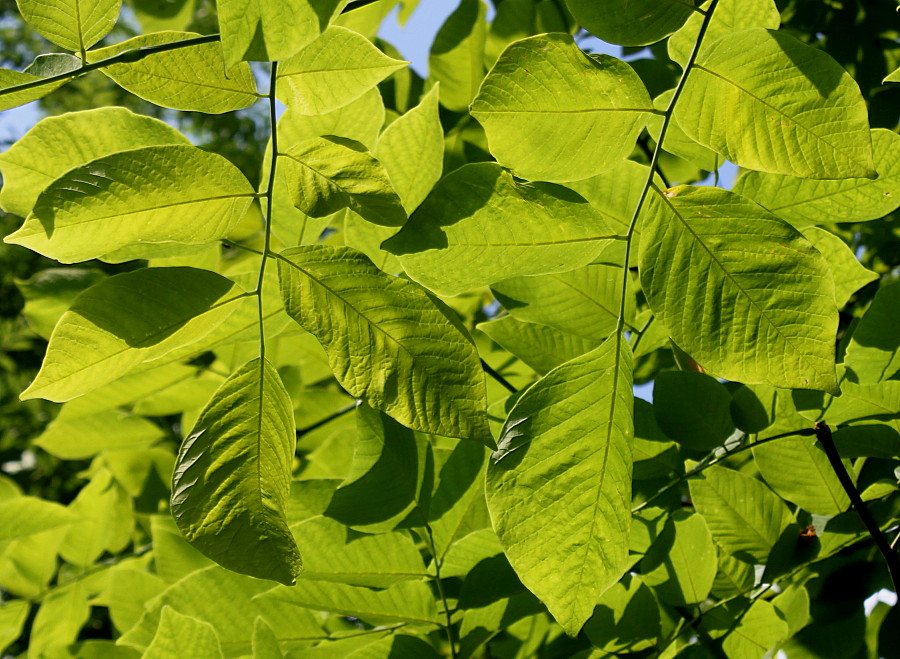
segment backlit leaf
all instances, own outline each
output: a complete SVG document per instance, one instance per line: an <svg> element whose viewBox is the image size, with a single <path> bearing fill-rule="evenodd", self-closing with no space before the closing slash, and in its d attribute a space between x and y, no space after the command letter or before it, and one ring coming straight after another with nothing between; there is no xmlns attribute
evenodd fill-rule
<svg viewBox="0 0 900 659"><path fill-rule="evenodd" d="M855 81L825 52L802 43L783 33L754 28L741 31L715 42L698 56L675 110L675 120L690 138L718 152L737 165L760 171L823 179L876 176L866 107ZM779 76L767 75L772 70L781 71Z"/></svg>
<svg viewBox="0 0 900 659"><path fill-rule="evenodd" d="M862 383L874 383L889 379L895 379L900 368L900 335L895 330L900 324L900 284L894 283L880 288L870 306L852 333L845 355L845 364Z"/></svg>
<svg viewBox="0 0 900 659"><path fill-rule="evenodd" d="M570 635L575 635L590 616L600 595L620 578L627 567L630 508L631 453L630 440L633 434L630 348L621 336L613 336L594 350L551 371L520 398L511 411L489 465L486 483L487 500L495 530L510 562L524 584L546 604L551 613Z"/></svg>
<svg viewBox="0 0 900 659"><path fill-rule="evenodd" d="M392 73L406 66L406 62L393 59L380 51L367 38L346 28L331 26L316 39L293 56L282 63L277 73L279 81L279 98L290 108L304 114L321 114L333 111L357 99Z"/></svg>
<svg viewBox="0 0 900 659"><path fill-rule="evenodd" d="M432 44L428 62L429 68L429 76L440 83L440 101L443 106L456 112L465 112L475 96L484 77L484 53L487 27L485 19L486 7L482 0L462 0L438 31Z"/></svg>
<svg viewBox="0 0 900 659"><path fill-rule="evenodd" d="M68 80L64 79L36 85L27 89L8 92L0 96L0 111L11 109L44 97L65 84ZM0 69L0 92L8 88L31 83L35 83L48 76L35 74L7 69Z"/></svg>
<svg viewBox="0 0 900 659"><path fill-rule="evenodd" d="M170 145L141 148L105 156L68 172L49 185L41 194L21 229L3 239L8 243L18 244L65 263L85 261L136 243L176 243L197 245L216 241L230 234L252 203L255 192L240 171L223 157L189 146Z"/></svg>
<svg viewBox="0 0 900 659"><path fill-rule="evenodd" d="M245 108L254 103L258 98L255 82L249 65L243 62L226 69L221 43L213 42L183 47L149 55L137 61L121 63L103 67L102 72L129 92L154 104L178 110L217 114ZM201 35L185 32L159 32L135 37L119 44L91 51L90 61L95 62L128 51L186 40Z"/></svg>
<svg viewBox="0 0 900 659"><path fill-rule="evenodd" d="M122 2L121 0L17 0L17 5L23 17L37 32L50 41L70 51L81 53L91 47L111 30L116 22Z"/></svg>
<svg viewBox="0 0 900 659"><path fill-rule="evenodd" d="M229 377L203 411L180 449L173 479L172 512L179 528L192 545L224 567L262 579L270 579L288 584L293 583L301 569L300 553L288 528L285 516L296 436L291 402L278 374L269 362L256 359L247 363Z"/></svg>
<svg viewBox="0 0 900 659"><path fill-rule="evenodd" d="M878 279L878 274L869 270L862 265L849 247L842 239L830 232L817 227L808 227L802 230L803 234L822 255L828 263L834 279L836 304L839 309L843 308L854 294L868 283Z"/></svg>
<svg viewBox="0 0 900 659"><path fill-rule="evenodd" d="M634 71L626 63L606 55L588 55L580 50L569 35L556 33L536 36L514 42L504 51L484 81L471 107L471 114L484 126L492 153L502 165L509 167L519 176L530 180L569 181L588 178L621 161L630 153L652 107L648 93Z"/></svg>
<svg viewBox="0 0 900 659"><path fill-rule="evenodd" d="M770 552L784 529L791 522L791 514L784 502L767 488L761 481L724 467L713 466L689 481L691 498L697 510L706 521L713 536L722 547L742 559L755 563L765 563Z"/></svg>
<svg viewBox="0 0 900 659"><path fill-rule="evenodd" d="M33 383L22 395L23 399L40 397L57 402L64 402L110 382L147 363L158 359L173 351L206 337L232 314L246 294L229 280L209 271L186 268L145 268L106 279L81 294L70 309L63 315L52 334L43 365Z"/></svg>
<svg viewBox="0 0 900 659"><path fill-rule="evenodd" d="M12 540L70 524L79 520L78 515L58 504L35 497L22 496L3 501L0 507L0 541Z"/></svg>
<svg viewBox="0 0 900 659"><path fill-rule="evenodd" d="M214 629L210 624L182 614L165 605L161 610L159 626L155 636L143 656L149 659L165 659L179 654L186 648L190 648L191 656L197 659L219 659L223 657L219 640Z"/></svg>
<svg viewBox="0 0 900 659"><path fill-rule="evenodd" d="M134 113L122 107L106 107L45 118L32 128L8 150L0 155L0 171L3 175L3 186L0 192L0 203L6 211L25 217L31 211L44 188L70 170L94 160L118 152L136 148L166 144L189 144L188 139L176 130L161 121ZM97 125L102 125L105 129L98 132Z"/></svg>
<svg viewBox="0 0 900 659"><path fill-rule="evenodd" d="M544 374L563 363L581 355L597 346L597 341L566 332L541 324L522 321L511 315L479 324L477 328L486 334L495 342L520 359L537 372Z"/></svg>
<svg viewBox="0 0 900 659"><path fill-rule="evenodd" d="M717 570L716 549L704 518L700 515L677 511L667 521L662 533L646 554L641 564L641 571L644 582L653 587L662 601L678 606L699 603L706 599L712 587Z"/></svg>
<svg viewBox="0 0 900 659"><path fill-rule="evenodd" d="M735 429L731 416L731 397L725 387L708 375L687 371L662 372L656 377L654 388L653 408L658 425L668 437L691 449L708 451L722 445Z"/></svg>
<svg viewBox="0 0 900 659"><path fill-rule="evenodd" d="M316 336L327 352L332 369L342 386L352 395L383 411L408 427L444 436L474 439L491 446L493 442L487 426L484 380L474 345L448 311L426 292L411 282L382 273L364 256L349 248L310 246L286 250L279 257L279 271L286 312L302 326Z"/></svg>
<svg viewBox="0 0 900 659"><path fill-rule="evenodd" d="M493 162L463 166L440 181L399 233L384 243L385 249L399 256L404 269L411 278L442 295L453 295L516 276L563 272L587 265L609 244L614 235L601 215L576 193L557 185L544 183L524 184Z"/></svg>
<svg viewBox="0 0 900 659"><path fill-rule="evenodd" d="M274 61L286 59L315 39L334 17L342 0L302 0L298 2L282 3L269 0L218 0L217 7L226 64L231 65L241 60Z"/></svg>
<svg viewBox="0 0 900 659"><path fill-rule="evenodd" d="M825 260L796 229L744 198L720 189L682 187L654 197L651 211L644 219L641 246L641 280L650 305L674 341L706 369L718 376L750 384L770 384L778 387L835 390L834 353L837 318L832 275Z"/></svg>
<svg viewBox="0 0 900 659"><path fill-rule="evenodd" d="M744 172L735 183L734 191L755 201L776 215L798 227L843 222L859 222L879 219L900 207L900 135L884 129L875 129L871 133L878 179L856 178L840 180L812 180L777 174L749 171Z"/></svg>
<svg viewBox="0 0 900 659"><path fill-rule="evenodd" d="M295 206L311 217L324 217L345 208L350 208L369 221L384 226L401 226L407 218L400 198L394 190L385 167L360 143L338 137L320 137L296 144L281 154L289 193Z"/></svg>

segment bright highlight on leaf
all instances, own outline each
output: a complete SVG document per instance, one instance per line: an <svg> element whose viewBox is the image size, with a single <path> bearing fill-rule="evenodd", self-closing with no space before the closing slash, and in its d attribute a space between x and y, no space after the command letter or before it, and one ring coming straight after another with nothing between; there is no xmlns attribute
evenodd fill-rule
<svg viewBox="0 0 900 659"><path fill-rule="evenodd" d="M110 31L115 25L123 0L16 0L23 17L39 33L50 41L70 51L81 53L92 46Z"/></svg>
<svg viewBox="0 0 900 659"><path fill-rule="evenodd" d="M500 163L526 179L558 182L585 179L611 167L630 153L652 107L647 91L634 71L624 62L605 55L590 56L579 49L568 34L547 34L516 41L504 51L484 81L471 107L471 114L485 128L491 152Z"/></svg>
<svg viewBox="0 0 900 659"><path fill-rule="evenodd" d="M180 530L192 545L224 567L250 576L293 584L301 569L301 557L285 519L295 441L295 429L291 401L277 372L269 362L254 359L232 374L215 394L186 438L178 455L172 484L172 513Z"/></svg>
<svg viewBox="0 0 900 659"><path fill-rule="evenodd" d="M596 349L551 371L519 399L506 421L488 469L485 491L493 523L506 555L524 584L541 599L570 636L576 634L591 614L600 595L620 578L628 565L628 539L631 520L630 501L632 418L631 350L620 336L613 336Z"/></svg>
<svg viewBox="0 0 900 659"><path fill-rule="evenodd" d="M43 190L22 228L5 238L5 242L21 245L64 263L86 261L134 244L159 243L202 244L216 241L228 236L250 207L255 193L243 174L225 158L190 146L171 145L140 148L103 157L69 171Z"/></svg>

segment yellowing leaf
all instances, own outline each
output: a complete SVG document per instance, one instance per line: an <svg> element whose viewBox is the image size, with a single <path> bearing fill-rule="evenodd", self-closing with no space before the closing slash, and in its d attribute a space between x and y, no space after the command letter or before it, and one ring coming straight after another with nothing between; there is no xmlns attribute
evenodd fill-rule
<svg viewBox="0 0 900 659"><path fill-rule="evenodd" d="M526 179L557 182L585 179L607 169L630 154L652 108L649 95L635 72L623 62L607 55L587 55L565 34L545 34L517 41L504 51L484 81L471 107L471 113L485 129L491 152L500 163Z"/></svg>
<svg viewBox="0 0 900 659"><path fill-rule="evenodd" d="M292 584L301 570L301 557L286 521L286 504L290 489L292 463L296 438L291 401L277 372L269 362L254 359L232 374L220 388L204 410L180 449L173 478L172 513L180 530L192 545L224 567L250 576Z"/></svg>

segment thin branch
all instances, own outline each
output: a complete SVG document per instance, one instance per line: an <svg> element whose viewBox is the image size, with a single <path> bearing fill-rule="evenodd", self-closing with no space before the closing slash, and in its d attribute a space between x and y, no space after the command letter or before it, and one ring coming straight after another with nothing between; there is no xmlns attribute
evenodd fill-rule
<svg viewBox="0 0 900 659"><path fill-rule="evenodd" d="M437 554L434 542L433 533L429 523L425 520L424 525L428 547L430 553L434 562L435 572L435 582L444 610L446 621L445 629L450 649L451 658L456 659L457 655L452 630L453 623L447 598L444 591L440 572L441 562Z"/></svg>
<svg viewBox="0 0 900 659"><path fill-rule="evenodd" d="M828 458L832 468L861 520L884 558L896 593L900 594L900 558L880 529L871 512L861 497L852 479L844 466L837 448L834 443L831 431L825 421L815 423L815 435L822 446Z"/></svg>
<svg viewBox="0 0 900 659"><path fill-rule="evenodd" d="M297 429L296 434L297 439L299 439L336 419L341 417L354 410L358 407L360 401L346 406L324 418L310 425L300 429Z"/></svg>
<svg viewBox="0 0 900 659"><path fill-rule="evenodd" d="M481 365L483 370L511 393L514 394L518 392L517 388L510 383L499 373L490 366L485 360L481 359Z"/></svg>
<svg viewBox="0 0 900 659"><path fill-rule="evenodd" d="M641 150L647 158L650 163L653 158L653 153L645 140L638 140L638 145ZM671 184L660 168L657 173L666 188L670 188Z"/></svg>
<svg viewBox="0 0 900 659"><path fill-rule="evenodd" d="M717 457L715 452L709 454L690 470L669 483L649 498L632 509L632 515L648 506L664 494L689 479L701 473L706 469L717 464L734 455L761 445L784 438L795 436L811 436L815 434L814 430L807 428L775 435L755 442L743 444L733 450L724 452Z"/></svg>

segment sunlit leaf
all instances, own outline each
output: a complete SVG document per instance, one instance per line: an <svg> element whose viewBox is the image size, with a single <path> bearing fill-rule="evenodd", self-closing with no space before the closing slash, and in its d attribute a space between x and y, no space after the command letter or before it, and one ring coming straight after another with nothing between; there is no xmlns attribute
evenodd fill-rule
<svg viewBox="0 0 900 659"><path fill-rule="evenodd" d="M589 618L600 595L621 577L627 566L630 508L631 438L633 434L630 349L621 337L613 336L596 349L551 371L518 400L507 419L488 469L486 490L493 523L506 555L522 582L535 593L569 634L574 635Z"/></svg>
<svg viewBox="0 0 900 659"><path fill-rule="evenodd" d="M484 81L471 107L471 113L485 128L492 153L502 165L509 167L519 176L532 180L569 181L588 178L614 165L630 153L652 107L647 91L633 70L626 63L606 55L587 55L576 46L569 35L556 33L537 36L515 42L504 51Z"/></svg>
<svg viewBox="0 0 900 659"><path fill-rule="evenodd" d="M310 246L286 250L279 257L279 271L286 310L300 325L315 335L326 349L332 369L345 389L408 427L440 435L472 439L493 445L487 426L484 382L474 345L445 307L415 284L382 273L367 258L352 249Z"/></svg>
<svg viewBox="0 0 900 659"><path fill-rule="evenodd" d="M218 563L232 570L260 578L292 584L301 570L300 554L286 523L285 514L296 438L292 406L277 371L267 362L255 358L229 377L203 411L181 448L173 477L172 512L179 528L191 544Z"/></svg>
<svg viewBox="0 0 900 659"><path fill-rule="evenodd" d="M880 289L860 322L853 331L845 356L845 364L858 377L860 382L873 383L889 379L895 379L900 367L900 336L895 330L900 324L900 285L895 283L887 285Z"/></svg>
<svg viewBox="0 0 900 659"><path fill-rule="evenodd" d="M692 3L679 0L609 0L601 5L591 0L566 0L566 4L578 22L598 38L611 43L632 46L649 44L661 40L679 28L692 13Z"/></svg>
<svg viewBox="0 0 900 659"><path fill-rule="evenodd" d="M484 77L484 53L487 27L485 19L486 6L482 0L462 0L454 11L443 24L437 33L432 44L428 61L430 77L440 82L440 101L443 106L457 112L465 112L475 96Z"/></svg>
<svg viewBox="0 0 900 659"><path fill-rule="evenodd" d="M92 46L109 32L115 24L123 0L17 0L17 4L22 16L37 32L50 41L68 50L78 53L82 53Z"/></svg>
<svg viewBox="0 0 900 659"><path fill-rule="evenodd" d="M726 38L743 29L758 27L777 30L782 22L775 0L719 0L714 10L713 16L708 25L700 52L704 52L719 39ZM686 63L697 39L704 16L701 12L692 12L685 24L667 40L667 49L669 57L683 67ZM701 8L705 11L710 10L710 2L706 1Z"/></svg>
<svg viewBox="0 0 900 659"><path fill-rule="evenodd" d="M199 659L219 659L223 657L219 640L213 627L207 623L182 614L165 605L161 610L159 626L155 636L143 656L149 659L164 659L178 654L189 646L192 657Z"/></svg>
<svg viewBox="0 0 900 659"><path fill-rule="evenodd" d="M709 530L702 516L678 511L668 519L662 533L646 554L641 564L641 571L644 582L653 587L662 601L678 606L699 603L706 599L712 587L717 570L716 549Z"/></svg>
<svg viewBox="0 0 900 659"><path fill-rule="evenodd" d="M223 157L189 146L170 145L146 147L105 156L63 174L43 191L22 227L5 238L5 242L22 245L64 263L84 261L101 256L122 247L146 243L205 244L228 236L253 203L254 191L240 171Z"/></svg>

